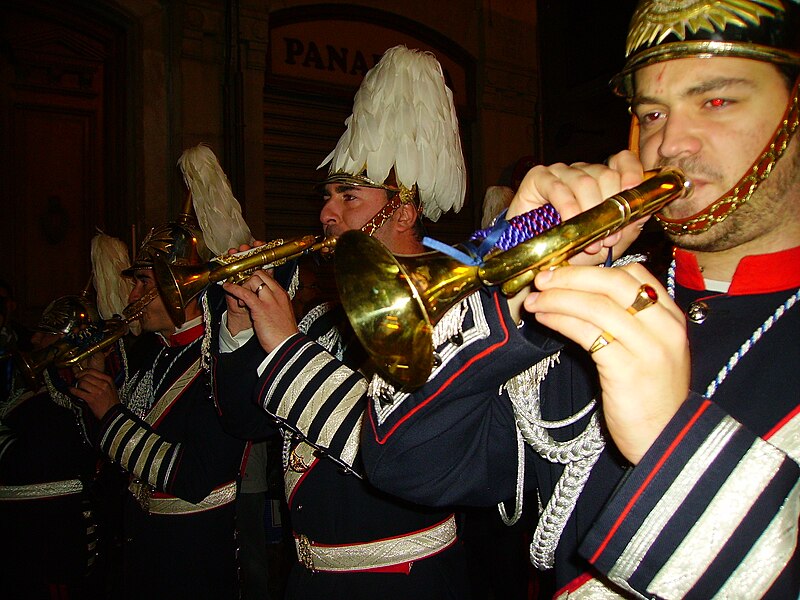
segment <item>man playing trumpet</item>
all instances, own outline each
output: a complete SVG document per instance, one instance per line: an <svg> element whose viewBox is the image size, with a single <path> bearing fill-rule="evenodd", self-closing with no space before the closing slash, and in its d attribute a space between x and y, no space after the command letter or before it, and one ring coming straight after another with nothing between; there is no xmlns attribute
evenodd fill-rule
<svg viewBox="0 0 800 600"><path fill-rule="evenodd" d="M362 478L358 444L370 366L339 305L316 306L297 326L288 294L265 272L259 271L242 285L224 285L231 296L220 342L222 350L217 366L219 399L224 419L238 435L259 439L276 420L284 435L284 482L299 561L291 574L287 593L291 598L356 600L376 597L397 598L461 599L467 596L465 566L452 511L426 508L399 501L377 490ZM454 108L440 66L432 55L400 46L388 49L379 63L367 74L356 97L349 128L324 164L332 164L324 188L320 217L326 236L335 237L351 229L361 229L374 235L395 252L414 253L421 252L420 212L435 219L444 211L462 206L465 189L465 173ZM404 105L415 118L402 122L395 111ZM439 167L424 162L423 156L440 156ZM416 139L418 145L401 152L402 143ZM364 128L357 134L354 124L364 119ZM370 114L385 122L369 122ZM429 140L424 132L440 132ZM394 131L401 122L407 128Z"/></svg>
<svg viewBox="0 0 800 600"><path fill-rule="evenodd" d="M531 547L531 561L553 579L551 593L560 598L796 598L800 589L798 557L798 508L800 504L800 344L800 269L800 145L797 138L800 7L795 0L703 1L641 0L630 25L627 63L613 85L629 102L639 130L638 153L615 154L606 165L556 165L532 169L511 206L512 215L551 201L566 219L641 181L643 168L671 166L683 169L696 186L693 195L667 206L657 218L676 247L665 287L639 264L622 268L566 267L537 274L535 292L523 298L530 315L521 326L496 292L484 292L463 323L487 323L487 337L463 352L441 344L436 351L451 358L412 396L396 396L393 410L374 397L362 443L368 477L379 487L413 501L438 504L498 502L517 490L517 507L499 507L511 521L527 488L538 493L542 507ZM563 344L552 329L575 342Z"/></svg>
<svg viewBox="0 0 800 600"><path fill-rule="evenodd" d="M117 338L102 352L89 353L89 347L111 331L110 318L123 307L115 299L115 288L123 282L118 270L130 264L124 243L99 233L92 241L93 279L98 301L89 300L88 294L63 296L51 302L43 312L31 338L33 352L17 355L16 389L10 398L0 404L0 536L7 551L0 583L0 595L11 599L70 597L92 599L104 597L109 575L116 532L114 528L115 495L104 493L114 485L114 470L107 467L91 443L97 424L85 405L69 388L76 383L72 368L58 364L66 351L84 357L74 368L79 369L93 367L108 374L110 379L121 385L127 377L127 354L123 342ZM117 271L114 280L104 280L98 274L106 267Z"/></svg>
<svg viewBox="0 0 800 600"><path fill-rule="evenodd" d="M157 288L152 267L158 259L170 264L201 265L209 260L211 253L205 242L213 236L199 227L189 204L178 220L153 229L142 243L128 273L136 281L128 303L146 301L140 320L144 339L139 341L136 354L131 357L132 377L119 391L107 375L93 369L82 371L72 392L87 403L100 423L95 443L105 455L128 473L129 479L124 510L124 570L120 593L127 598L157 597L214 600L238 598L234 502L245 443L223 431L210 389L209 375L204 369L204 340L210 340L210 329L219 323L212 318L221 300L218 289L210 289L207 297L193 299L184 307L185 323L174 323ZM207 200L204 192L209 186L196 186L191 176L205 164L216 165L216 159L207 147L199 146L185 152L179 163L191 190L195 209ZM225 249L233 243L228 236L223 236ZM222 172L209 174L218 180L225 178ZM251 240L247 237L233 244ZM227 186L226 178L219 183Z"/></svg>

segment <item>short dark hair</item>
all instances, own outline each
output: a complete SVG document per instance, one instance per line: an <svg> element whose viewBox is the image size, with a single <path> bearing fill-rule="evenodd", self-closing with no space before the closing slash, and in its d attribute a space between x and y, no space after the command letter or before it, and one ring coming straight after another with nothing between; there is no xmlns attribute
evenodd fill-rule
<svg viewBox="0 0 800 600"><path fill-rule="evenodd" d="M774 65L784 79L788 90L791 92L800 74L800 68L796 65Z"/></svg>

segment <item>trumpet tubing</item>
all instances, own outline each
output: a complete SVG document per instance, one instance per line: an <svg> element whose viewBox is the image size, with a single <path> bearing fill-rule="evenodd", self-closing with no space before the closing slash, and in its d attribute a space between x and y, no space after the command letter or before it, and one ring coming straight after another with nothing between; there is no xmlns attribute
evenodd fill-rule
<svg viewBox="0 0 800 600"><path fill-rule="evenodd" d="M102 337L96 342L86 347L73 346L54 357L53 363L57 368L73 367L77 366L82 362L98 352L103 351L110 347L121 338L129 332L129 324L132 319L126 319L114 318L106 321Z"/></svg>
<svg viewBox="0 0 800 600"><path fill-rule="evenodd" d="M500 285L504 293L511 296L532 281L536 273L562 264L594 242L608 236L630 223L660 210L671 201L691 193L691 184L678 169L664 169L648 173L648 178L638 186L615 195L595 207L505 251L492 253L479 265L466 265L446 254L434 252L411 256L393 255L379 242L358 231L347 232L339 239L336 255L336 275L340 298L352 326L379 373L402 389L413 389L425 383L433 367L432 331L435 325L450 308L481 287Z"/></svg>
<svg viewBox="0 0 800 600"><path fill-rule="evenodd" d="M107 349L122 337L129 331L128 325L130 321L115 317L104 322L104 330L84 344L62 338L49 346L29 353L20 352L15 355L15 364L27 387L32 390L36 389L43 372L51 366L58 368L69 368L77 366L97 352Z"/></svg>
<svg viewBox="0 0 800 600"><path fill-rule="evenodd" d="M61 339L50 346L31 352L18 352L14 354L14 363L17 370L22 377L27 388L31 390L35 390L40 382L40 377L43 371L54 363L56 357L69 349L69 345Z"/></svg>
<svg viewBox="0 0 800 600"><path fill-rule="evenodd" d="M166 308L175 324L179 326L185 322L185 309L188 303L211 284L226 281L240 282L259 268L268 268L281 265L295 258L315 252L326 254L333 252L337 242L336 238L308 235L286 242L277 240L238 254L221 256L204 265L192 266L171 265L163 261L156 261L154 265L154 276Z"/></svg>
<svg viewBox="0 0 800 600"><path fill-rule="evenodd" d="M73 342L62 338L50 346L30 353L18 353L15 357L16 366L29 388L34 389L43 371L52 365L58 368L69 368L74 367L97 352L105 350L129 332L129 323L140 317L146 306L158 296L158 288L153 288L140 298L124 308L122 317L115 316L111 319L104 321L104 329L99 338L90 338L90 342L84 345L79 342Z"/></svg>

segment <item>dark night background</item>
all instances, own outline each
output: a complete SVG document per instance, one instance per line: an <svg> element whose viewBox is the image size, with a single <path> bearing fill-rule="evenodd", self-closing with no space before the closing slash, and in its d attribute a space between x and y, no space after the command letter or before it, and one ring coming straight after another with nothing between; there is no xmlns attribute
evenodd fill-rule
<svg viewBox="0 0 800 600"><path fill-rule="evenodd" d="M629 119L626 102L612 94L607 82L623 65L626 32L637 0L617 0L602 2L587 0L568 2L561 0L539 0L538 4L543 146L540 152L544 163L585 161L601 162L610 154L627 146Z"/></svg>

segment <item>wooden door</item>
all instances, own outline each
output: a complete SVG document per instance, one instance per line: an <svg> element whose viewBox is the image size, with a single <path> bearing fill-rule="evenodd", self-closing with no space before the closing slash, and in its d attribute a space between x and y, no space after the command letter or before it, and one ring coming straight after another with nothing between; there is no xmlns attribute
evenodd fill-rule
<svg viewBox="0 0 800 600"><path fill-rule="evenodd" d="M54 298L67 294L79 294L87 284L90 274L90 241L98 227L109 232L107 180L111 155L119 151L107 146L108 138L118 140L118 135L108 133L113 121L109 111L108 82L118 80L118 74L109 74L109 62L113 57L108 41L114 35L97 29L90 19L68 18L57 5L18 2L11 5L0 24L0 42L5 51L0 54L0 120L2 127L0 249L0 277L11 282L15 289L19 307L17 318L25 324L35 323L44 307Z"/></svg>

